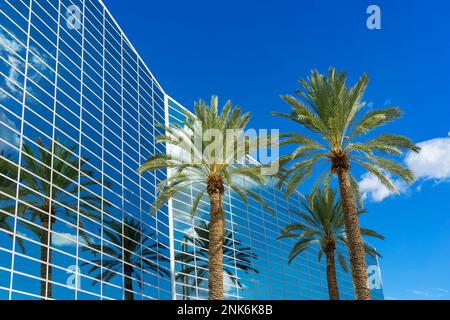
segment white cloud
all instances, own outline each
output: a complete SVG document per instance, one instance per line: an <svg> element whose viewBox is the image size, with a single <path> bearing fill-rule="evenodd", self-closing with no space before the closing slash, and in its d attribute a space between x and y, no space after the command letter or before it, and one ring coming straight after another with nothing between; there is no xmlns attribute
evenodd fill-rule
<svg viewBox="0 0 450 320"><path fill-rule="evenodd" d="M359 183L361 193L364 200L370 200L375 202L379 202L395 194L390 191L387 187L382 184L376 176L370 173L366 173L361 176L361 180ZM392 182L399 192L403 192L407 190L407 185L403 182L399 180L393 179L388 173L384 172L384 173Z"/></svg>
<svg viewBox="0 0 450 320"><path fill-rule="evenodd" d="M53 245L60 247L67 246L76 246L77 240L77 236L69 233L53 233L52 236L52 241ZM79 244L87 245L87 241L82 237L81 236L78 240Z"/></svg>
<svg viewBox="0 0 450 320"><path fill-rule="evenodd" d="M224 288L224 292L230 294L234 293L236 289L236 285L233 281L232 277L224 271L223 274Z"/></svg>
<svg viewBox="0 0 450 320"><path fill-rule="evenodd" d="M9 50L5 47L9 47L12 51L17 52L21 51L24 48L18 42L12 39L10 39L2 32L0 32L0 42L6 46L0 46L0 52L9 52Z"/></svg>
<svg viewBox="0 0 450 320"><path fill-rule="evenodd" d="M16 86L13 85L13 82L19 82L19 73L15 68L21 69L23 65L22 61L11 54L11 51L15 52L19 52L23 50L23 47L16 41L7 37L4 33L0 32L0 43L2 44L0 47L0 52L9 63L12 67L9 67L7 72L8 76L5 80L5 83L1 86L4 86L4 90L7 91L13 95L17 95L19 91ZM3 92L1 92L0 98L3 99L8 96ZM10 50L7 49L9 46Z"/></svg>
<svg viewBox="0 0 450 320"><path fill-rule="evenodd" d="M194 227L189 227L182 230L182 231L185 236L190 237L193 239L197 238L198 236L196 232Z"/></svg>
<svg viewBox="0 0 450 320"><path fill-rule="evenodd" d="M376 202L380 202L391 195L391 193L385 186L381 184L377 177L369 173L367 173L362 176L362 180L359 183L360 190L363 198L365 200L369 198Z"/></svg>
<svg viewBox="0 0 450 320"><path fill-rule="evenodd" d="M431 290L434 292L421 291L419 290L415 290L409 291L413 294L419 296L431 298L442 298L446 297L446 292L443 293L442 289L437 289L435 290ZM437 293L433 291L437 291L441 292L441 293Z"/></svg>
<svg viewBox="0 0 450 320"><path fill-rule="evenodd" d="M450 180L450 137L438 138L428 140L417 144L422 150L418 153L409 153L405 159L405 163L414 173L418 182L425 180L434 180L440 182ZM363 199L368 199L375 202L379 202L395 194L381 184L377 177L369 173L362 175L359 184ZM400 180L394 179L388 175L387 176L402 194L408 190L408 186ZM415 191L420 192L423 186L419 184L415 187Z"/></svg>
<svg viewBox="0 0 450 320"><path fill-rule="evenodd" d="M20 93L20 89L15 86L14 83L22 84L20 80L24 77L16 70L22 70L24 67L24 62L10 52L14 52L19 53L25 49L19 42L1 32L0 33L0 55L9 62L10 65L6 68L7 72L2 70L3 72L8 74L3 83L0 84L2 86L2 90L6 91L13 96L17 97ZM31 59L32 65L42 72L45 70L44 64L35 56L39 56L45 63L47 60L47 56L43 54L36 48L32 46L31 51L32 49L35 55ZM30 77L36 84L42 77L34 71ZM8 97L6 93L0 90L0 99L5 99Z"/></svg>
<svg viewBox="0 0 450 320"><path fill-rule="evenodd" d="M4 151L9 150L10 146L4 142L5 141L11 144L15 146L18 146L20 141L19 140L19 136L6 127L5 125L7 125L12 128L17 130L17 128L14 122L8 118L6 114L2 111L0 111L0 123L3 125L0 125L0 136L4 141L0 141L0 151Z"/></svg>
<svg viewBox="0 0 450 320"><path fill-rule="evenodd" d="M446 180L450 178L450 138L436 138L419 143L418 145L421 149L420 153L411 153L407 155L406 162L408 166L416 175L417 179L421 179Z"/></svg>

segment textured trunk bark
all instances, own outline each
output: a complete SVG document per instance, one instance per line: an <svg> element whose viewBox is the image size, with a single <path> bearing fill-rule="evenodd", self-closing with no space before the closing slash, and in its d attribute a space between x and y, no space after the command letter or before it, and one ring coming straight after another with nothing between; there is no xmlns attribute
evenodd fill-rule
<svg viewBox="0 0 450 320"><path fill-rule="evenodd" d="M47 277L47 297L48 299L52 299L53 297L53 287L51 282L52 278L52 273L53 269L51 265L52 261L52 248L51 250L52 243L52 239L50 234L49 240L48 261L47 270L48 268Z"/></svg>
<svg viewBox="0 0 450 320"><path fill-rule="evenodd" d="M183 300L190 300L189 288L188 285L189 285L188 281L188 277L186 275L184 276L183 277ZM183 254L186 255L187 253L187 244L185 239L182 243L181 248Z"/></svg>
<svg viewBox="0 0 450 320"><path fill-rule="evenodd" d="M47 254L48 256L47 248L43 246L47 243L48 236L47 238L47 231L41 230L41 235L40 240L41 244L40 253L40 257L41 261L40 266L40 291L41 299L44 301L47 295L46 288L47 280L46 282L47 276Z"/></svg>
<svg viewBox="0 0 450 320"><path fill-rule="evenodd" d="M339 170L338 174L340 193L344 214L345 227L346 231L350 260L351 271L355 292L355 296L357 300L371 300L371 295L368 286L367 268L365 258L365 252L360 230L358 216L349 179L349 175L347 170Z"/></svg>
<svg viewBox="0 0 450 320"><path fill-rule="evenodd" d="M125 300L134 300L133 286L132 279L132 274L133 270L131 266L129 265L129 261L125 260L124 269L124 276L125 274L124 281L124 288L125 288L124 292Z"/></svg>
<svg viewBox="0 0 450 320"><path fill-rule="evenodd" d="M209 194L210 200L210 215L209 246L209 300L224 300L223 274L223 218L222 195L219 191Z"/></svg>
<svg viewBox="0 0 450 320"><path fill-rule="evenodd" d="M329 299L332 300L340 300L338 287L336 271L335 260L335 254L334 250L330 250L329 252L326 252L327 263L326 265L327 279L329 295Z"/></svg>
<svg viewBox="0 0 450 320"><path fill-rule="evenodd" d="M50 223L50 217L46 214L40 214L40 220L42 228L40 235L41 248L40 249L40 257L41 261L40 268L40 291L41 299L43 300L52 298L52 284L48 280L52 278L52 269L51 265L52 259L51 243L52 245L51 237L49 237L49 233L51 228Z"/></svg>

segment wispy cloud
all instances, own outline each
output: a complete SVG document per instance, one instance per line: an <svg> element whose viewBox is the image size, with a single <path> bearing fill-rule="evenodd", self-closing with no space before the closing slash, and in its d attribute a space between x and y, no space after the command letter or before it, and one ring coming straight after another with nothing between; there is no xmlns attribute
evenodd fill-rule
<svg viewBox="0 0 450 320"><path fill-rule="evenodd" d="M24 47L20 45L17 41L7 35L3 32L0 32L0 44L2 44L0 47L0 54L9 64L5 64L7 71L1 70L7 74L7 76L2 84L3 91L0 91L0 98L3 99L7 98L7 95L4 91L9 92L13 97L19 93L19 89L13 83L20 83L19 79L20 75L18 71L23 68L24 63L11 52L19 53L24 50Z"/></svg>
<svg viewBox="0 0 450 320"><path fill-rule="evenodd" d="M0 83L2 89L0 91L0 99L4 99L8 98L7 91L12 97L17 97L21 94L21 90L15 84L22 85L24 76L18 71L24 69L25 62L18 58L14 53L20 54L26 49L17 41L12 37L4 32L0 32L0 56L10 64L5 64L4 70L0 70L8 76L4 78L3 83ZM48 57L44 54L34 47L29 48L35 53L31 58L31 62L35 68L44 73L45 68L43 62L48 61ZM38 82L42 77L38 73L34 72L28 76L35 82ZM31 88L27 88L29 92Z"/></svg>
<svg viewBox="0 0 450 320"><path fill-rule="evenodd" d="M442 289L436 289L429 291L415 290L407 291L414 295L426 298L434 298L436 299L448 297L448 290Z"/></svg>
<svg viewBox="0 0 450 320"><path fill-rule="evenodd" d="M60 247L67 246L76 246L77 242L77 237L78 236L68 233L53 233L52 236L52 243L56 246ZM86 245L88 244L86 240L82 237L81 236L78 240L80 244Z"/></svg>
<svg viewBox="0 0 450 320"><path fill-rule="evenodd" d="M0 33L0 41L6 46L0 46L0 52L8 52L7 46L10 50L11 50L15 52L21 51L23 47L16 41L15 40L8 37L5 33L1 32Z"/></svg>
<svg viewBox="0 0 450 320"><path fill-rule="evenodd" d="M19 144L19 135L16 134L12 131L6 127L6 125L12 128L17 130L16 124L10 119L7 116L5 112L0 110L0 123L5 124L0 126L0 137L4 140L0 140L0 151L5 151L9 149L11 147L5 142L7 142L14 146L18 146Z"/></svg>

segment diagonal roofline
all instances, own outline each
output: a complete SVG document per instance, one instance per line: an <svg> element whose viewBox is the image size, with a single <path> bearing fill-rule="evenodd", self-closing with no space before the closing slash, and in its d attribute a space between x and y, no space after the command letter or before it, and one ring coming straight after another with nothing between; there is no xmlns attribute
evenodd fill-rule
<svg viewBox="0 0 450 320"><path fill-rule="evenodd" d="M137 55L137 57L142 63L145 68L149 73L152 77L152 78L160 89L161 89L164 95L168 95L167 94L164 89L160 84L157 79L151 71L147 65L145 61L140 55L130 40L122 29L119 24L109 10L102 0L97 0L104 9L105 10L105 14L108 14L111 19L120 32L121 36L125 38L133 52Z"/></svg>

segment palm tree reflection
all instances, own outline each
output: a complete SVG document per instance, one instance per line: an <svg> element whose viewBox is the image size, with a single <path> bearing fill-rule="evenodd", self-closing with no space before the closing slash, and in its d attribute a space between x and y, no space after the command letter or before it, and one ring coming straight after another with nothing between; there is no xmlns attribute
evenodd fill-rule
<svg viewBox="0 0 450 320"><path fill-rule="evenodd" d="M108 228L103 229L104 236L114 245L106 245L91 244L90 246L95 249L104 253L103 258L94 259L92 262L96 264L89 269L89 273L96 273L95 278L98 280L109 281L123 272L124 276L124 296L125 300L134 300L133 278L136 279L141 290L143 289L142 269L149 270L157 274L162 277L168 277L170 272L162 266L162 263L168 262L168 258L161 253L160 249L162 245L154 240L154 234L149 233L138 220L130 217L126 217L123 223L117 222L108 223ZM86 262L81 265L87 265ZM97 281L92 282L95 285ZM85 250L90 250L86 247Z"/></svg>
<svg viewBox="0 0 450 320"><path fill-rule="evenodd" d="M195 297L195 287L200 287L202 283L208 279L208 260L209 238L209 224L203 221L199 225L195 227L193 236L185 236L182 243L182 251L176 255L175 260L183 265L182 269L176 276L177 283L182 283L183 293L183 300L189 300ZM236 270L240 270L246 273L252 272L259 273L254 266L253 260L257 259L257 255L251 252L251 248L244 245L239 241L234 239L232 231L226 231L223 247L223 258L224 272L236 287L243 289L243 285L236 275ZM190 250L193 246L196 249Z"/></svg>

